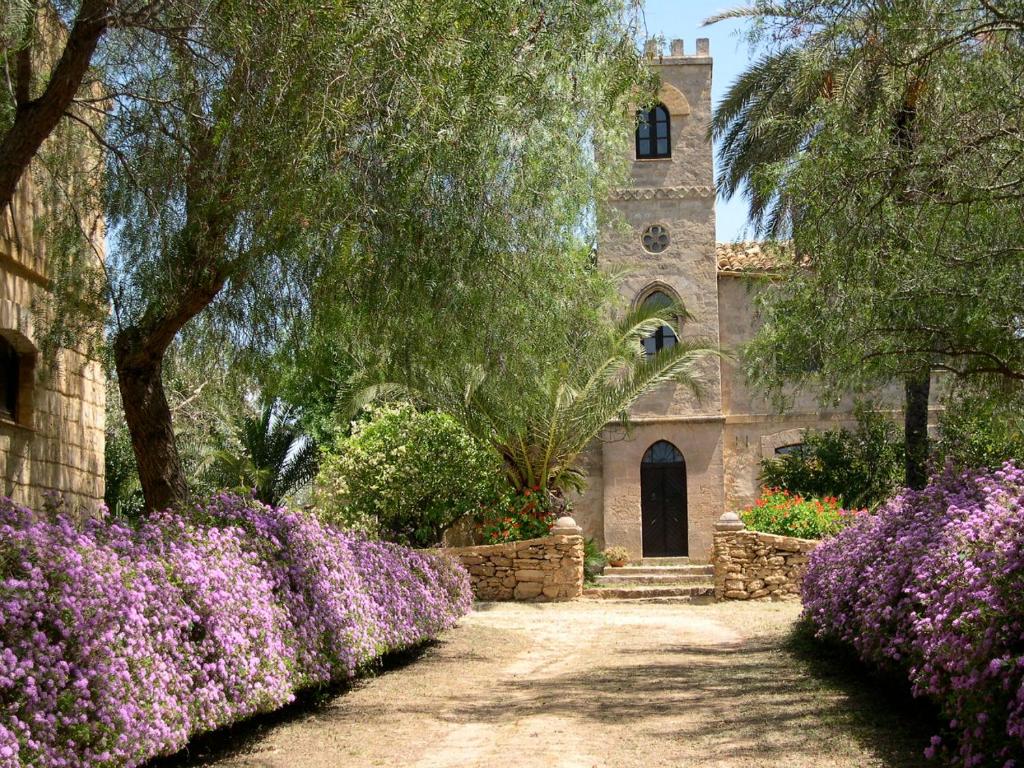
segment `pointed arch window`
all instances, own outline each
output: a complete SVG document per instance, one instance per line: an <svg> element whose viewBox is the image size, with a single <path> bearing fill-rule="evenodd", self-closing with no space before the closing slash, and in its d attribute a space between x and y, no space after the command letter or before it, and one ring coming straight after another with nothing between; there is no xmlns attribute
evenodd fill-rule
<svg viewBox="0 0 1024 768"><path fill-rule="evenodd" d="M643 339L642 343L645 354L649 357L664 349L672 348L676 345L677 337L672 328L667 325L662 325L654 334ZM663 291L655 290L645 297L641 305L647 309L661 309L672 306L676 303Z"/></svg>
<svg viewBox="0 0 1024 768"><path fill-rule="evenodd" d="M648 110L642 110L638 112L636 134L636 159L658 159L671 157L670 116L667 108L661 103Z"/></svg>
<svg viewBox="0 0 1024 768"><path fill-rule="evenodd" d="M685 464L684 459L682 455L679 451L672 443L662 440L655 443L648 448L642 459L642 463L647 464Z"/></svg>

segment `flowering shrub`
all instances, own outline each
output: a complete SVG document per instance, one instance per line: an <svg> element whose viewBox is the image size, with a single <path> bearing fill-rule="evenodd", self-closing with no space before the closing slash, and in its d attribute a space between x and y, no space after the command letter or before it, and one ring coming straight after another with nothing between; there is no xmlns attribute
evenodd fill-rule
<svg viewBox="0 0 1024 768"><path fill-rule="evenodd" d="M843 510L835 497L828 496L821 499L809 498L779 488L764 488L760 497L754 505L745 509L741 514L741 519L749 529L767 533L810 539L818 539L835 534L850 523L856 513Z"/></svg>
<svg viewBox="0 0 1024 768"><path fill-rule="evenodd" d="M350 676L377 655L419 643L453 624L471 605L468 575L453 561L340 532L304 515L222 494L187 514L156 514L136 528L99 520L76 525L66 517L40 515L0 498L0 768L22 766L133 766L180 749L192 735L286 704L299 688Z"/></svg>
<svg viewBox="0 0 1024 768"><path fill-rule="evenodd" d="M935 735L925 753L965 766L993 765L1010 767L1024 765L1024 479L1024 471L1008 463L1000 471L959 474L947 471L921 492L905 491L883 506L876 515L859 517L854 524L814 550L803 586L804 611L818 634L850 643L865 661L907 675L915 695L933 698L948 719L949 740Z"/></svg>
<svg viewBox="0 0 1024 768"><path fill-rule="evenodd" d="M448 527L496 502L501 476L497 456L475 440L451 416L437 411L421 412L406 404L377 407L369 419L355 423L351 435L343 438L324 456L316 483L315 499L320 517L344 528L419 547L438 545Z"/></svg>
<svg viewBox="0 0 1024 768"><path fill-rule="evenodd" d="M540 488L532 488L519 493L511 493L497 506L485 514L482 525L482 534L485 543L491 544L545 537L549 535L551 527L556 519L549 494Z"/></svg>

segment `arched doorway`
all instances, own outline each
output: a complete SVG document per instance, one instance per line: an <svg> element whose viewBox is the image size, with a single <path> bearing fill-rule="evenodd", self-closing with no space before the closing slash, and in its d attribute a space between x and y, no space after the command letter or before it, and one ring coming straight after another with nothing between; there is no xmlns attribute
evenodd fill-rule
<svg viewBox="0 0 1024 768"><path fill-rule="evenodd" d="M641 465L641 500L643 557L688 556L686 470L684 458L674 445L666 441L658 441L649 447L643 457Z"/></svg>

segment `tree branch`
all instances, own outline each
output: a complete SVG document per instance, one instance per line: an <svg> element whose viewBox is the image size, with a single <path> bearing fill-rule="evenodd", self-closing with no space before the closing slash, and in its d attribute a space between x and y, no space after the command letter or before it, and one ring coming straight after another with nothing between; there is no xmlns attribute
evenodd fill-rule
<svg viewBox="0 0 1024 768"><path fill-rule="evenodd" d="M75 22L68 36L61 57L51 73L45 89L37 99L18 102L14 123L0 141L0 211L10 207L18 182L46 139L52 134L80 87L86 73L99 40L108 27L111 0L82 0ZM17 93L19 97L28 95L21 82L22 58L19 53Z"/></svg>

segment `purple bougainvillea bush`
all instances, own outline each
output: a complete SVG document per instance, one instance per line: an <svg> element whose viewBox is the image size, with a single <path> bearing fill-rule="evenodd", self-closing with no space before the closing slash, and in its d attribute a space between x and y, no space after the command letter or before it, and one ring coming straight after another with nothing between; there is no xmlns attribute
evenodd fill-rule
<svg viewBox="0 0 1024 768"><path fill-rule="evenodd" d="M866 662L907 675L915 695L933 698L948 720L948 732L934 736L924 752L956 765L1024 768L1024 471L1009 463L996 472L940 475L921 492L906 491L888 502L875 515L865 516L814 550L803 586L804 611L819 635L850 643Z"/></svg>
<svg viewBox="0 0 1024 768"><path fill-rule="evenodd" d="M0 498L0 768L24 767L133 766L181 748L191 736L285 704L299 689L352 676L361 666L384 653L416 645L446 629L469 610L472 597L467 573L451 559L360 538L326 526L309 516L221 494L187 514L162 513L135 527L100 520L78 524L59 515L32 512Z"/></svg>

